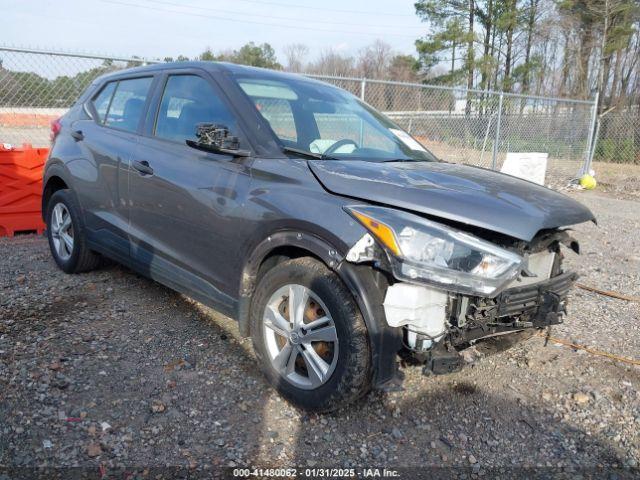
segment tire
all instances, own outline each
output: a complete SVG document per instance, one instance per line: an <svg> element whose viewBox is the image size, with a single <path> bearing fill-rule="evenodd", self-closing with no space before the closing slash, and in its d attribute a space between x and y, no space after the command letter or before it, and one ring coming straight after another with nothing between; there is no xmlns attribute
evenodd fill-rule
<svg viewBox="0 0 640 480"><path fill-rule="evenodd" d="M77 273L89 271L97 268L101 262L101 256L87 248L84 225L81 217L80 210L74 197L70 190L65 189L56 191L48 201L46 213L47 235L50 248L53 258L60 269L67 273ZM66 230L61 232L57 225L61 222L55 218L56 214L62 212L63 226ZM72 239L72 247L64 240L62 232ZM64 245L62 251L60 245Z"/></svg>
<svg viewBox="0 0 640 480"><path fill-rule="evenodd" d="M371 354L368 333L362 316L352 296L340 279L322 263L314 258L304 257L283 262L270 269L260 278L252 300L250 323L254 349L261 368L270 383L290 402L303 409L315 411L332 411L360 398L370 390L372 377ZM283 295L283 300L279 304L283 316L278 320L287 322L292 318L288 314L289 299L299 297L298 293L293 294L291 288L296 292L303 291L302 287L308 289L309 299L304 305L303 324L297 330L293 326L285 339L283 330L278 334L265 325L265 319L274 318L271 313ZM283 353L288 344L294 353L284 365L278 361L278 352ZM318 383L320 368L315 370L313 361L317 365L330 366L322 382ZM322 336L336 337L328 342L310 342L310 338L318 338L322 329ZM324 323L314 327L312 321ZM291 332L298 332L293 340ZM318 356L324 363L315 361ZM276 368L276 362L283 368ZM310 325L309 330L303 325Z"/></svg>

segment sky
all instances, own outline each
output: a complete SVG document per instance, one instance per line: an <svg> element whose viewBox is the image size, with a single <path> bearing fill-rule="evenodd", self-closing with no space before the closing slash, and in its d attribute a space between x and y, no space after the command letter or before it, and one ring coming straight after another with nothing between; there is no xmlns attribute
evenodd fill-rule
<svg viewBox="0 0 640 480"><path fill-rule="evenodd" d="M310 58L315 58L324 50L331 48L346 54L355 54L358 50L377 39L383 40L399 53L415 54L415 39L424 35L426 28L415 15L413 0L267 0L0 0L0 45L126 56L138 55L147 58L175 57L182 54L193 58L209 46L215 52L239 48L247 42L268 43L274 47L280 61L284 63L283 46L293 43L302 43L310 47Z"/></svg>

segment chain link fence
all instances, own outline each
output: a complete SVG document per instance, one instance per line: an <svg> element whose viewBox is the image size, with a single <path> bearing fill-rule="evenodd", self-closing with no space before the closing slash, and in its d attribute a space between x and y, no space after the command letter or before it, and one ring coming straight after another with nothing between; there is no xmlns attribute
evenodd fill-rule
<svg viewBox="0 0 640 480"><path fill-rule="evenodd" d="M84 90L100 75L116 70L143 65L144 60L45 51L0 47L0 143L20 144L27 143L37 147L49 145L50 123L66 112Z"/></svg>
<svg viewBox="0 0 640 480"><path fill-rule="evenodd" d="M603 113L599 116L596 131L597 142L594 144L592 156L594 161L618 163L628 163L640 165L640 105L621 108L615 108Z"/></svg>
<svg viewBox="0 0 640 480"><path fill-rule="evenodd" d="M591 134L595 115L594 102L588 101L530 96L506 93L384 81L315 76L315 78L333 83L354 93L398 123L440 158L451 162L471 164L487 168L500 169L508 152L548 153L547 183L558 187L579 176L587 164L591 148Z"/></svg>
<svg viewBox="0 0 640 480"><path fill-rule="evenodd" d="M322 76L312 76L351 92L384 113L409 132L440 158L447 161L500 169L508 152L540 152L548 154L547 184L559 186L574 178L589 165L590 155L607 160L611 150L621 150L626 155L638 155L627 152L627 142L640 142L640 122L629 130L619 130L616 122L622 122L622 114L609 116L612 126L601 125L600 132L614 132L618 137L608 137L594 148L591 134L595 129L595 109L592 101L550 98L375 80ZM135 58L124 58L0 47L0 142L13 144L30 143L35 146L46 146L49 142L49 123L66 111L85 88L98 76L111 71L156 62ZM634 118L640 120L637 111Z"/></svg>

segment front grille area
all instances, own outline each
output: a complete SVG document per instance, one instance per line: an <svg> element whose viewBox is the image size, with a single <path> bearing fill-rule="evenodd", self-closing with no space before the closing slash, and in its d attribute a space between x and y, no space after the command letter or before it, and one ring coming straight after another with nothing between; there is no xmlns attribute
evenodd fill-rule
<svg viewBox="0 0 640 480"><path fill-rule="evenodd" d="M503 292L496 298L497 312L497 317L511 316L529 312L545 304L545 300L550 294L556 297L560 303L565 299L568 293L578 276L575 272L567 272L543 282L524 286L511 288Z"/></svg>
<svg viewBox="0 0 640 480"><path fill-rule="evenodd" d="M469 302L468 308L456 306L465 310L464 323L459 321L461 314L454 318L448 339L455 348L466 348L473 341L496 334L512 332L530 328L541 328L561 323L566 304L566 297L573 284L578 277L577 273L567 272L538 283L507 289L494 299L476 298Z"/></svg>

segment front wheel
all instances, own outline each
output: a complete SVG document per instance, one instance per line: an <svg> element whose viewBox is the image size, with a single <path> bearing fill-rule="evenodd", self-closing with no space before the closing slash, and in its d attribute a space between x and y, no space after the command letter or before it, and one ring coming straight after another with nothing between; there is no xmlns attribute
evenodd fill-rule
<svg viewBox="0 0 640 480"><path fill-rule="evenodd" d="M261 367L267 378L283 396L296 405L309 410L328 411L338 408L362 396L369 390L372 376L368 333L361 314L353 298L339 278L322 263L312 258L306 257L283 262L268 271L260 279L252 301L251 318L251 332L255 351Z"/></svg>

